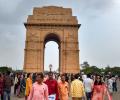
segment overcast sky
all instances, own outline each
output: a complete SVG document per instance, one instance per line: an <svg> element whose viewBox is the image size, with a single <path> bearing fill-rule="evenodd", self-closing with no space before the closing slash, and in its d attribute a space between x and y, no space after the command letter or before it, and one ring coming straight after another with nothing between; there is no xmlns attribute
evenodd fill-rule
<svg viewBox="0 0 120 100"><path fill-rule="evenodd" d="M25 21L26 23L27 16L32 14L33 7L54 6L61 6L67 8L72 8L73 14L75 16L77 16L78 20L79 23L82 24L79 30L79 37L80 59L80 63L83 63L83 61L88 61L90 65L95 65L99 67L106 67L107 65L114 66L120 66L120 0L0 0L0 66L6 65L9 66L13 66L14 69L22 69L24 60L24 56L25 40L26 30L23 24ZM47 66L51 63L52 63L54 68L52 69L57 69L56 66L58 66L58 49L57 44L52 42L48 42L46 46L46 59L45 66ZM51 50L55 48L55 51ZM51 55L51 52L55 54ZM48 67L45 68L48 69Z"/></svg>

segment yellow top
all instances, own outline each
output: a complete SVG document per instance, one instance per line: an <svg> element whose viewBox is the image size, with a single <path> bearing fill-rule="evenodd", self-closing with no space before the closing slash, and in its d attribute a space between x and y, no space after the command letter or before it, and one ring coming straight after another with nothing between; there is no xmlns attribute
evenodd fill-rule
<svg viewBox="0 0 120 100"><path fill-rule="evenodd" d="M71 96L74 97L79 97L77 98L82 97L85 95L84 87L82 81L81 81L77 79L76 78L73 82L72 80L71 87Z"/></svg>
<svg viewBox="0 0 120 100"><path fill-rule="evenodd" d="M28 96L32 88L32 80L33 79L27 78L26 83L25 95Z"/></svg>

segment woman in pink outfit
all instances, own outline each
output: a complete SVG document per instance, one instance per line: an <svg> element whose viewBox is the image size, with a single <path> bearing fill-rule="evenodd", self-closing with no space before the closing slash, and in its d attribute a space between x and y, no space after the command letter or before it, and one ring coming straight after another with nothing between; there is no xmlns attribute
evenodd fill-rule
<svg viewBox="0 0 120 100"><path fill-rule="evenodd" d="M105 85L102 81L101 77L99 76L101 75L97 75L94 83L93 92L92 100L104 100L106 94L108 96L108 100L112 100L112 98L110 98L109 94Z"/></svg>
<svg viewBox="0 0 120 100"><path fill-rule="evenodd" d="M48 89L47 85L43 83L43 79L44 77L42 73L38 74L37 75L37 82L34 83L32 87L32 89L28 98L28 100L48 100Z"/></svg>

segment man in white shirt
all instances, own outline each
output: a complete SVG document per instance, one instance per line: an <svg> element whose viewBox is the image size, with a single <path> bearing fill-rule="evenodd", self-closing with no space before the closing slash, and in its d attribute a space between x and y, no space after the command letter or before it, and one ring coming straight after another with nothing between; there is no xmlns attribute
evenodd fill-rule
<svg viewBox="0 0 120 100"><path fill-rule="evenodd" d="M89 74L88 73L87 78L86 77L83 81L85 89L86 95L87 100L91 100L92 93L93 85L93 81L90 77L92 76Z"/></svg>
<svg viewBox="0 0 120 100"><path fill-rule="evenodd" d="M108 83L107 83L109 92L112 96L113 90L113 81L112 76L109 76Z"/></svg>

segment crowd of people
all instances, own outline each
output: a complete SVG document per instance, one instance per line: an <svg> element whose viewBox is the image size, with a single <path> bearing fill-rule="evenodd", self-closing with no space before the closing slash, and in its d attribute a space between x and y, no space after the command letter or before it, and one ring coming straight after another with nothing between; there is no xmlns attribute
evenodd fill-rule
<svg viewBox="0 0 120 100"><path fill-rule="evenodd" d="M103 99L107 97L107 100L112 100L112 96L113 92L117 92L117 81L118 77L117 76L109 75L108 76L102 75L104 76L100 75L96 74L97 75L87 74L88 75L82 74L62 74L60 75L56 73L50 72L46 73L48 74L38 73L10 73L9 71L5 74L0 73L0 92L1 100L10 100L11 91L11 87L14 86L14 95L18 97L22 96L21 95L25 97L25 100L105 100Z"/></svg>
<svg viewBox="0 0 120 100"><path fill-rule="evenodd" d="M0 74L0 90L1 100L10 100L11 88L12 85L13 87L13 80L12 76L11 76L9 71L5 74Z"/></svg>

